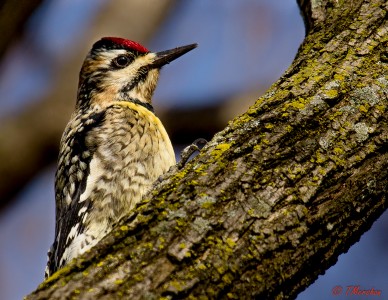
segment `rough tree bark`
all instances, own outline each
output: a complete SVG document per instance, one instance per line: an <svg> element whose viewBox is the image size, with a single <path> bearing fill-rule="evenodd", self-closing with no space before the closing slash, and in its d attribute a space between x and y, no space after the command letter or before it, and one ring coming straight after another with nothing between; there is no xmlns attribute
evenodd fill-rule
<svg viewBox="0 0 388 300"><path fill-rule="evenodd" d="M335 263L338 256L348 250L383 212L387 206L388 160L388 132L386 111L388 92L388 3L384 0L356 0L350 1L330 0L312 1L299 1L308 26L307 36L290 68L245 114L232 121L206 145L199 155L181 170L172 171L118 227L91 251L55 274L40 286L28 299L55 299L71 297L83 299L175 299L179 298L292 299Z"/></svg>

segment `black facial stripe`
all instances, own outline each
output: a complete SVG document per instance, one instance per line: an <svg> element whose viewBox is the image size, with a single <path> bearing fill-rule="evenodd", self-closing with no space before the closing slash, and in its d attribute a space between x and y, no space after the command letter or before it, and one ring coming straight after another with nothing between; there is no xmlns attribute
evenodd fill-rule
<svg viewBox="0 0 388 300"><path fill-rule="evenodd" d="M126 67L134 61L134 59L135 59L133 55L120 55L118 56L112 60L110 65L109 70L113 70L122 69ZM126 65L123 65L121 67L118 60L121 58L126 58L127 60Z"/></svg>
<svg viewBox="0 0 388 300"><path fill-rule="evenodd" d="M121 92L126 93L133 89L140 83L144 82L146 79L148 75L149 71L149 67L148 66L144 66L140 68L139 67L138 73L137 73L129 84L125 86L124 87Z"/></svg>

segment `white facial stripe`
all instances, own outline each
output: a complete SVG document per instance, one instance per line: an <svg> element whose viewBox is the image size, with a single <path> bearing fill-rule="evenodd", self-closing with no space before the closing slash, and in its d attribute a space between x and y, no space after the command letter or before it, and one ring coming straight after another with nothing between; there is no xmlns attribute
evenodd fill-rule
<svg viewBox="0 0 388 300"><path fill-rule="evenodd" d="M142 67L148 65L152 63L155 56L154 52L147 55L138 57L128 66L122 69L111 71L111 75L110 73L111 78L117 82L124 82L122 81L128 82L128 78L132 77L138 74L138 70Z"/></svg>
<svg viewBox="0 0 388 300"><path fill-rule="evenodd" d="M113 59L120 55L126 55L127 53L127 51L122 49L114 49L116 50L111 50L104 52L101 53L99 57L109 66L112 60Z"/></svg>
<svg viewBox="0 0 388 300"><path fill-rule="evenodd" d="M128 51L121 49L113 49L115 50L110 50L106 52L102 52L100 57L102 58L101 63L101 67L109 67L111 63L111 61L120 55L127 55ZM137 70L143 66L146 65L150 64L154 59L156 55L155 53L147 53L149 54L141 55L134 60L126 69L128 68Z"/></svg>

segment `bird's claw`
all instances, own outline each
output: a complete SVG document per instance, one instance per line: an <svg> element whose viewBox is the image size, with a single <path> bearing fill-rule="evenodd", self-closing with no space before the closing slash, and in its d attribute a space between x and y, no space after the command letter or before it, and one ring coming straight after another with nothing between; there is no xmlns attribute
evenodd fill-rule
<svg viewBox="0 0 388 300"><path fill-rule="evenodd" d="M189 159L192 155L193 154L198 151L199 152L207 142L208 141L202 138L198 138L190 145L183 149L183 150L180 155L180 159L181 158L178 164L177 165L179 170L185 166Z"/></svg>

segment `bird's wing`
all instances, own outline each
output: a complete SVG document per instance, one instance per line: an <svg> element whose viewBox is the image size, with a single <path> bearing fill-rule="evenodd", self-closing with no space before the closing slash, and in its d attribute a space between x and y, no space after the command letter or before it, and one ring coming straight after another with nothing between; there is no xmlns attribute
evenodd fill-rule
<svg viewBox="0 0 388 300"><path fill-rule="evenodd" d="M50 274L60 266L60 260L67 247L72 241L76 234L82 230L82 222L83 214L91 204L88 199L80 203L80 198L86 187L87 179L90 174L90 162L95 150L93 144L86 142L87 137L91 130L101 125L105 118L105 112L93 112L88 114L84 112L78 115L74 115L64 132L62 138L55 185L56 207L56 217L55 240L49 252L48 270ZM83 117L77 118L82 115Z"/></svg>

